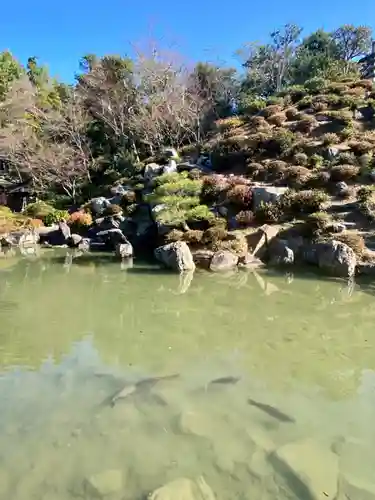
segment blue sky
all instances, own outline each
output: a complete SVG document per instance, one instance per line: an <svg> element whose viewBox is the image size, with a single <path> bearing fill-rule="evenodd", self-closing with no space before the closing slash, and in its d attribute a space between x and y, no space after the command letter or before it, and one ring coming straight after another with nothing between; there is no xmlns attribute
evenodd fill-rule
<svg viewBox="0 0 375 500"><path fill-rule="evenodd" d="M191 60L220 60L233 63L233 53L247 41L263 41L271 30L288 22L294 22L304 27L304 34L320 27L330 30L344 23L369 24L375 28L375 13L374 0L308 0L304 3L300 0L270 0L266 1L242 0L231 2L220 0L191 0L183 2L168 0L108 0L100 2L96 0L66 0L60 3L49 0L12 0L2 5L0 21L0 50L9 49L21 62L25 62L28 56L36 56L49 67L52 74L70 82L78 68L78 62L82 55L89 52L101 55L105 53L129 53L131 44L151 36L183 53Z"/></svg>

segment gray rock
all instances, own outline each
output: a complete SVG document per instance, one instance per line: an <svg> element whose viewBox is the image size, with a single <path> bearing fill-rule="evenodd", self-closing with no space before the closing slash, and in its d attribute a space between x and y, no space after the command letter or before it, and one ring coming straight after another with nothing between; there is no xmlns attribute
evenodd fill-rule
<svg viewBox="0 0 375 500"><path fill-rule="evenodd" d="M318 267L336 276L351 277L355 275L356 261L356 257L354 251L346 244L335 240L329 241L331 242L317 244Z"/></svg>
<svg viewBox="0 0 375 500"><path fill-rule="evenodd" d="M0 244L5 247L10 246L32 246L38 244L40 240L40 237L38 233L34 231L15 231L5 235L3 235L0 240Z"/></svg>
<svg viewBox="0 0 375 500"><path fill-rule="evenodd" d="M92 213L96 215L100 215L104 213L105 209L110 205L110 202L104 197L99 197L95 198L90 201L91 209Z"/></svg>
<svg viewBox="0 0 375 500"><path fill-rule="evenodd" d="M328 147L327 149L327 153L326 155L328 160L332 161L333 160L340 154L340 150L338 148L332 147Z"/></svg>
<svg viewBox="0 0 375 500"><path fill-rule="evenodd" d="M339 223L334 223L330 225L327 227L327 231L338 234L339 233L341 233L346 230L346 224L337 222Z"/></svg>
<svg viewBox="0 0 375 500"><path fill-rule="evenodd" d="M97 498L102 498L122 491L124 486L123 481L123 475L121 471L115 469L113 470L107 470L94 475L89 477L85 479L84 484L85 490L87 495Z"/></svg>
<svg viewBox="0 0 375 500"><path fill-rule="evenodd" d="M269 245L279 232L279 228L276 226L272 226L265 224L255 231L247 235L246 236L247 245L250 253L254 256L261 259L265 257Z"/></svg>
<svg viewBox="0 0 375 500"><path fill-rule="evenodd" d="M85 238L81 240L81 241L78 245L78 249L84 252L86 252L90 250L90 245L91 243L90 239L86 238Z"/></svg>
<svg viewBox="0 0 375 500"><path fill-rule="evenodd" d="M238 266L242 268L251 269L256 269L264 266L263 262L261 260L250 253L246 253L245 255L239 257Z"/></svg>
<svg viewBox="0 0 375 500"><path fill-rule="evenodd" d="M288 247L287 242L278 238L274 238L268 248L269 264L277 266L278 265L290 265L294 263L294 253L292 249Z"/></svg>
<svg viewBox="0 0 375 500"><path fill-rule="evenodd" d="M98 232L96 236L99 240L103 242L107 245L109 249L115 249L118 244L129 244L129 241L120 229L116 228Z"/></svg>
<svg viewBox="0 0 375 500"><path fill-rule="evenodd" d="M310 264L316 265L323 270L334 276L345 277L350 277L354 276L357 262L354 251L347 244L334 240L326 242L306 245L301 253L303 262Z"/></svg>
<svg viewBox="0 0 375 500"><path fill-rule="evenodd" d="M253 201L253 210L257 210L262 203L268 203L275 204L280 198L288 189L287 187L263 186L252 187Z"/></svg>
<svg viewBox="0 0 375 500"><path fill-rule="evenodd" d="M222 250L215 252L211 260L210 267L210 271L224 271L232 269L237 266L238 261L239 257L231 252L226 250Z"/></svg>
<svg viewBox="0 0 375 500"><path fill-rule="evenodd" d="M155 249L154 254L157 260L162 263L167 267L176 271L181 272L195 269L195 266L192 254L188 246L185 242L180 241L164 245Z"/></svg>
<svg viewBox="0 0 375 500"><path fill-rule="evenodd" d="M214 254L214 252L210 250L201 249L193 252L193 260L197 267L205 269L209 269L212 258Z"/></svg>
<svg viewBox="0 0 375 500"><path fill-rule="evenodd" d="M71 236L71 232L70 228L66 222L64 221L60 221L58 224L59 230L61 233L66 243L67 243Z"/></svg>
<svg viewBox="0 0 375 500"><path fill-rule="evenodd" d="M179 478L159 488L149 495L149 500L215 500L215 496L211 488L208 486L203 477L199 477L197 480L193 481L191 479L183 478Z"/></svg>
<svg viewBox="0 0 375 500"><path fill-rule="evenodd" d="M170 158L167 165L163 167L163 173L165 174L169 173L173 173L177 171L177 164L175 160L171 158Z"/></svg>
<svg viewBox="0 0 375 500"><path fill-rule="evenodd" d="M375 182L375 170L372 170L369 175L370 179L374 182Z"/></svg>
<svg viewBox="0 0 375 500"><path fill-rule="evenodd" d="M144 178L149 181L150 181L157 176L162 174L163 170L163 166L161 166L155 163L151 163L151 164L146 165L144 173Z"/></svg>
<svg viewBox="0 0 375 500"><path fill-rule="evenodd" d="M133 248L131 244L129 243L117 243L115 250L116 256L120 257L121 258L129 258L133 256Z"/></svg>
<svg viewBox="0 0 375 500"><path fill-rule="evenodd" d="M344 181L340 181L340 182L335 183L333 187L333 191L336 196L343 196L347 193L349 189L348 185Z"/></svg>
<svg viewBox="0 0 375 500"><path fill-rule="evenodd" d="M307 439L300 441L292 442L281 447L272 454L271 460L278 472L287 477L288 482L296 497L306 500L324 500L322 499L335 500L338 487L338 456L311 439Z"/></svg>
<svg viewBox="0 0 375 500"><path fill-rule="evenodd" d="M82 242L83 238L81 235L76 234L72 234L68 240L68 244L69 246L74 248L80 246L78 245Z"/></svg>

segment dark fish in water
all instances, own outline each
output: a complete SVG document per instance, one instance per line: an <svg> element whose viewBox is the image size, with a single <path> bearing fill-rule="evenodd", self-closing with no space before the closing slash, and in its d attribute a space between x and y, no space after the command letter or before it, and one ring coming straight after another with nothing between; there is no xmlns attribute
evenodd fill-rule
<svg viewBox="0 0 375 500"><path fill-rule="evenodd" d="M240 379L240 377L239 377L227 376L229 377L224 377L212 380L209 384L212 385L221 384L225 385L232 384L236 384Z"/></svg>
<svg viewBox="0 0 375 500"><path fill-rule="evenodd" d="M15 302L3 300L0 300L0 311L3 310L13 310L17 308L18 306L19 305Z"/></svg>
<svg viewBox="0 0 375 500"><path fill-rule="evenodd" d="M249 404L256 407L261 410L268 414L270 416L277 419L282 422L295 422L295 419L284 413L278 409L270 405L258 402L250 398L249 397L248 402Z"/></svg>
<svg viewBox="0 0 375 500"><path fill-rule="evenodd" d="M111 397L109 402L112 407L116 404L118 400L126 398L134 394L139 391L146 391L152 388L157 382L164 380L171 380L179 377L178 373L173 375L154 377L147 378L139 381L134 384L127 385L113 396Z"/></svg>

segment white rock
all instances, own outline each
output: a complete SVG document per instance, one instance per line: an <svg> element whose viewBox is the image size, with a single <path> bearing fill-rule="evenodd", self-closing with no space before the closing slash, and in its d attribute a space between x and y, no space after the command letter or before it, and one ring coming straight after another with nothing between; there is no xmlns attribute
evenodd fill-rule
<svg viewBox="0 0 375 500"><path fill-rule="evenodd" d="M87 493L96 497L102 498L120 491L123 489L123 476L121 471L116 469L112 470L106 470L90 477L85 480L85 488Z"/></svg>
<svg viewBox="0 0 375 500"><path fill-rule="evenodd" d="M277 471L286 477L289 484L297 497L306 500L334 500L336 496L338 487L338 456L312 439L307 439L287 444L281 447L272 454L271 459Z"/></svg>
<svg viewBox="0 0 375 500"><path fill-rule="evenodd" d="M149 500L215 500L215 495L209 486L208 486L203 477L200 477L195 481L185 478L180 478L173 481L158 489L149 495Z"/></svg>
<svg viewBox="0 0 375 500"><path fill-rule="evenodd" d="M275 204L279 199L288 189L287 187L264 186L252 187L253 203L253 210L257 210L262 203L268 203Z"/></svg>
<svg viewBox="0 0 375 500"><path fill-rule="evenodd" d="M239 259L238 256L229 251L225 250L221 250L214 253L210 263L210 271L225 271L236 267Z"/></svg>
<svg viewBox="0 0 375 500"><path fill-rule="evenodd" d="M192 254L186 242L178 241L156 248L154 252L156 259L163 263L167 267L176 271L181 272L195 269L195 266Z"/></svg>

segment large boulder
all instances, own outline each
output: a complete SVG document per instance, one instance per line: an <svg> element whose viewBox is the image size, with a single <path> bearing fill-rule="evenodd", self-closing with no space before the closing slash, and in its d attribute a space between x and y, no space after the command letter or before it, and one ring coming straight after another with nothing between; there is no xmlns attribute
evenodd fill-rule
<svg viewBox="0 0 375 500"><path fill-rule="evenodd" d="M38 233L34 231L15 231L8 234L2 236L0 240L0 245L5 247L16 246L31 246L35 245L39 243L40 237Z"/></svg>
<svg viewBox="0 0 375 500"><path fill-rule="evenodd" d="M114 251L119 244L130 244L128 240L121 230L117 228L111 229L105 231L101 231L96 234L96 238L100 241L106 244L107 248Z"/></svg>
<svg viewBox="0 0 375 500"><path fill-rule="evenodd" d="M277 235L279 232L279 227L265 224L255 231L251 233L246 235L247 244L250 254L261 259L266 257L267 249L271 242Z"/></svg>
<svg viewBox="0 0 375 500"><path fill-rule="evenodd" d="M157 260L162 263L167 267L176 271L181 272L195 269L195 266L192 254L188 246L185 242L179 241L177 242L173 242L159 247L155 249L154 254Z"/></svg>
<svg viewBox="0 0 375 500"><path fill-rule="evenodd" d="M269 246L268 251L269 264L277 266L280 265L290 265L294 263L294 253L292 249L288 245L286 241L278 238L274 238Z"/></svg>
<svg viewBox="0 0 375 500"><path fill-rule="evenodd" d="M316 265L320 268L333 276L346 277L350 277L354 276L357 262L355 253L349 246L342 242L334 240L330 241L307 245L303 248L302 255L303 261L306 263Z"/></svg>
<svg viewBox="0 0 375 500"><path fill-rule="evenodd" d="M193 481L191 479L183 478L179 478L159 488L149 495L149 500L215 500L215 496L212 490L205 481L203 477L199 477L197 480Z"/></svg>
<svg viewBox="0 0 375 500"><path fill-rule="evenodd" d="M57 228L45 233L40 233L40 242L48 244L46 245L59 246L68 245L71 239L71 232L70 228L66 222L62 221L58 224Z"/></svg>
<svg viewBox="0 0 375 500"><path fill-rule="evenodd" d="M90 203L92 213L96 215L102 215L107 207L111 204L110 203L105 197L98 197L91 200Z"/></svg>
<svg viewBox="0 0 375 500"><path fill-rule="evenodd" d="M145 166L144 175L145 180L150 181L152 180L163 173L163 169L164 167L155 163L151 163Z"/></svg>
<svg viewBox="0 0 375 500"><path fill-rule="evenodd" d="M131 244L132 243L126 242L128 243L117 243L115 249L116 256L120 257L121 258L129 258L133 256L133 248Z"/></svg>
<svg viewBox="0 0 375 500"><path fill-rule="evenodd" d="M232 269L237 266L238 261L239 257L231 252L226 250L222 250L215 252L212 258L210 263L210 267L209 267L211 271L224 271Z"/></svg>
<svg viewBox="0 0 375 500"><path fill-rule="evenodd" d="M275 204L288 189L287 187L263 186L257 186L252 188L252 192L253 208L254 211L258 209L262 203L268 203Z"/></svg>
<svg viewBox="0 0 375 500"><path fill-rule="evenodd" d="M193 260L197 267L205 269L209 269L214 252L210 250L206 249L200 249L193 252Z"/></svg>

